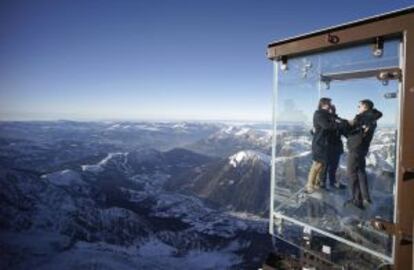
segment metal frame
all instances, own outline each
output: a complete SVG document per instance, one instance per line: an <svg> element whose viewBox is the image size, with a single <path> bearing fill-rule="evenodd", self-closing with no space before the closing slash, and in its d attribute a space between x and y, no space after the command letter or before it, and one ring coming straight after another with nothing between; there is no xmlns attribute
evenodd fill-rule
<svg viewBox="0 0 414 270"><path fill-rule="evenodd" d="M413 194L414 190L414 7L405 9L325 29L268 44L267 57L271 60L285 61L291 57L323 51L332 50L363 43L375 42L379 38L383 39L388 38L399 37L402 41L401 74L401 92L399 96L398 136L397 140L396 181L395 223L383 223L379 221L372 223L379 229L395 236L393 249L394 253L394 269L401 270L413 267L413 243L414 198ZM275 155L272 151L271 201L270 214L270 232L273 233L274 213L274 164ZM275 118L273 118L274 130L272 145L276 145ZM274 88L274 99L278 92Z"/></svg>
<svg viewBox="0 0 414 270"><path fill-rule="evenodd" d="M270 199L269 218L270 222L269 229L269 233L273 235L274 233L274 226L273 224L274 220L273 216L274 210L274 202L275 180L275 170L276 148L276 135L277 131L276 118L276 107L277 97L278 91L277 93L278 78L279 66L278 62L274 61L274 69L275 71L273 85L273 93L272 116L272 124L273 128L272 145L271 159L272 163L271 170L271 176Z"/></svg>
<svg viewBox="0 0 414 270"><path fill-rule="evenodd" d="M326 73L322 73L321 76L321 81L330 81L339 80L358 79L372 77L376 77L380 80L385 80L400 79L401 77L401 71L399 67L393 67L389 68L380 68L361 70L352 71L348 72ZM380 74L392 74L392 78L391 76L383 76L387 78L382 79Z"/></svg>

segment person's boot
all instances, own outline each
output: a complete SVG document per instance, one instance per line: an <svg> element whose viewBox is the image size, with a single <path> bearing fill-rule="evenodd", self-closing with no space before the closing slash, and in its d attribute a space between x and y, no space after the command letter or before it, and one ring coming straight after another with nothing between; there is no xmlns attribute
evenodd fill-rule
<svg viewBox="0 0 414 270"><path fill-rule="evenodd" d="M322 189L324 189L328 186L323 182L319 182L319 187Z"/></svg>
<svg viewBox="0 0 414 270"><path fill-rule="evenodd" d="M335 188L340 189L346 189L347 186L344 184L340 182L337 182L334 184Z"/></svg>
<svg viewBox="0 0 414 270"><path fill-rule="evenodd" d="M343 206L347 208L350 208L351 206L359 208L359 209L364 210L365 208L362 202L359 202L352 199L350 199L346 201L345 202Z"/></svg>
<svg viewBox="0 0 414 270"><path fill-rule="evenodd" d="M354 202L354 206L362 210L366 209L365 208L363 202L364 201L354 201L353 204Z"/></svg>
<svg viewBox="0 0 414 270"><path fill-rule="evenodd" d="M315 188L312 186L306 186L304 192L308 194L311 194L315 192Z"/></svg>
<svg viewBox="0 0 414 270"><path fill-rule="evenodd" d="M363 205L367 205L367 206L372 204L372 202L370 198L368 199L364 199L363 201Z"/></svg>

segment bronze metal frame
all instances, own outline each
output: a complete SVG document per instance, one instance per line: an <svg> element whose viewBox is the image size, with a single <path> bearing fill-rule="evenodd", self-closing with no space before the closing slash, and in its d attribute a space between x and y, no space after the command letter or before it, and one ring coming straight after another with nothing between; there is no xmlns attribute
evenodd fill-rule
<svg viewBox="0 0 414 270"><path fill-rule="evenodd" d="M396 174L396 204L395 223L389 223L379 220L372 220L373 226L395 236L394 247L394 270L412 269L413 265L413 241L414 199L414 7L405 9L365 19L350 23L275 42L269 44L267 50L267 56L270 60L285 61L291 57L322 51L331 50L363 43L374 43L380 39L399 37L402 41L401 86L399 109L399 121Z"/></svg>
<svg viewBox="0 0 414 270"><path fill-rule="evenodd" d="M346 80L351 79L365 78L372 77L376 77L380 80L400 80L401 76L401 70L397 66L393 68L371 69L351 71L349 72L329 73L325 73L321 74L321 81Z"/></svg>

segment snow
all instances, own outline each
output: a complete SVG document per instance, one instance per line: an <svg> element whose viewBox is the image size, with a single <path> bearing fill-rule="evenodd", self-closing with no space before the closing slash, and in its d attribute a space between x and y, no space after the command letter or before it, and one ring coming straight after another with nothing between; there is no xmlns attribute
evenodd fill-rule
<svg viewBox="0 0 414 270"><path fill-rule="evenodd" d="M259 160L266 164L270 164L271 160L270 156L260 152L252 150L245 150L237 153L229 157L229 162L232 166L236 168L237 166L243 162L250 160Z"/></svg>
<svg viewBox="0 0 414 270"><path fill-rule="evenodd" d="M267 233L267 219L242 212L226 212L209 208L199 198L164 190L163 186L171 176L162 171L142 173L138 170L126 175L134 182L133 188L120 187L121 191L127 193L125 197L137 205L142 202L142 207L149 212L142 214L119 207L98 208L89 194L88 186L83 186L75 193L67 188L60 188L79 184L86 185L97 184L87 178L96 179L90 175L68 169L42 175L42 181L31 182L23 177L15 181L16 189L9 189L19 197L21 192L36 203L32 211L25 210L21 212L23 219L28 212L31 226L30 231L0 233L0 246L22 260L16 269L137 269L240 269L241 256L243 243L232 239L240 239L250 230ZM287 132L282 142L283 153L276 158L277 170L278 175L286 174L287 168L295 166L297 183L301 186L307 179L300 174L306 175L310 159L310 136L303 132L293 135ZM157 152L133 152L129 153L111 153L95 164L83 165L81 170L93 172L130 169L131 164L137 164L137 169L142 166L141 160L162 164ZM378 132L373 141L367 161L368 169L377 175L394 163L394 132ZM267 140L271 134L270 130L260 132L256 129L242 126L224 128L228 138L239 141L250 140L255 144L262 140L264 145L269 146ZM314 201L323 199L341 214L349 214L342 209L342 197L333 192L321 198L321 193L300 197L289 203L289 207L296 208L307 198ZM238 152L229 158L229 164L234 167L241 167L242 163L258 160L270 165L270 157L258 151L247 150ZM324 216L318 220L318 226L331 231L337 230L337 226L349 226L355 218L341 220L342 223L329 223L325 216L334 217L330 208L323 208L331 212L317 211ZM297 186L286 181L277 183L275 198L284 202ZM154 217L166 218L154 220L165 222L175 221L179 224L184 223L179 229L156 231L157 224L147 221L147 215L149 220ZM81 239L91 239L89 228L96 228L102 232L95 241L108 241L108 236L122 244L116 245L101 242L85 243ZM127 128L133 132L142 132L138 128L157 128L157 125L136 125L123 123L115 127L121 130ZM383 194L376 189L373 194L376 201L392 202L391 193ZM207 238L217 238L222 242L231 243L224 247L216 245L210 247L202 244ZM76 235L64 236L61 232L74 229L85 234L85 238L80 238ZM237 182L237 178L230 177L219 184L232 185ZM178 124L174 128L190 128L184 124ZM204 167L196 167L191 168L201 173ZM238 144L243 147L238 149L252 149L244 146L252 144ZM12 150L24 146L19 142ZM145 228L154 225L155 232ZM35 149L30 151L33 156L38 154ZM27 205L24 200L20 200L19 204ZM73 222L73 217L79 217L77 222ZM16 212L10 211L10 218ZM83 148L83 143L79 143L79 148ZM283 175L280 179L289 179ZM183 244L174 242L183 240Z"/></svg>
<svg viewBox="0 0 414 270"><path fill-rule="evenodd" d="M142 245L139 249L138 254L145 257L154 256L154 254L157 254L157 256L168 256L172 255L175 250L176 252L176 249L156 239L147 242Z"/></svg>
<svg viewBox="0 0 414 270"><path fill-rule="evenodd" d="M34 231L10 232L0 232L0 243L4 242L9 244L11 248L17 250L21 249L23 253L24 252L30 250L31 253L37 255L50 255L50 253L56 252L56 249L61 249L65 248L70 245L70 238L61 234L54 232L37 231L33 230Z"/></svg>
<svg viewBox="0 0 414 270"><path fill-rule="evenodd" d="M213 136L223 137L224 136L232 135L238 137L242 136L249 133L256 131L249 127L237 126L228 126L224 128L223 128L220 130L215 134ZM259 133L267 134L267 132L261 132Z"/></svg>
<svg viewBox="0 0 414 270"><path fill-rule="evenodd" d="M130 179L131 180L135 182L143 185L144 191L143 193L137 193L135 192L131 194L133 199L135 197L136 199L141 200L139 197L147 196L151 195L155 195L159 193L159 191L165 183L170 177L170 175L157 171L151 174L144 174L144 173L131 176Z"/></svg>
<svg viewBox="0 0 414 270"><path fill-rule="evenodd" d="M173 129L177 129L181 131L182 132L186 132L188 128L188 124L184 122L180 123L178 123L173 125L172 127Z"/></svg>
<svg viewBox="0 0 414 270"><path fill-rule="evenodd" d="M235 127L231 126L229 127L228 127L224 129L223 130L224 133L230 134L234 131Z"/></svg>
<svg viewBox="0 0 414 270"><path fill-rule="evenodd" d="M117 130L121 130L125 131L134 130L156 131L158 131L160 130L156 123L150 123L146 124L140 123L133 123L130 122L126 123L117 123L113 124L106 129L112 131Z"/></svg>
<svg viewBox="0 0 414 270"><path fill-rule="evenodd" d="M269 219L265 218L246 212L242 212L230 211L226 213L237 218L242 219L245 221L249 221L260 222L267 225Z"/></svg>
<svg viewBox="0 0 414 270"><path fill-rule="evenodd" d="M79 173L75 171L68 169L66 169L66 170L54 172L49 174L42 175L41 177L58 186L72 186L76 184L82 185L84 183Z"/></svg>
<svg viewBox="0 0 414 270"><path fill-rule="evenodd" d="M242 128L234 134L237 136L241 136L247 133L252 129L249 128Z"/></svg>
<svg viewBox="0 0 414 270"><path fill-rule="evenodd" d="M12 269L164 269L240 269L239 265L243 260L245 246L250 240L240 240L247 231L258 231L241 219L219 210L210 208L200 199L191 195L185 195L162 189L164 185L172 175L167 174L161 165L164 161L159 151L137 151L144 146L118 147L109 148L122 150L108 150L107 145L111 141L103 137L103 133L111 133L108 127L121 132L140 132L134 123L111 123L103 126L104 132L93 131L90 135L95 141L83 141L70 135L66 136L73 160L49 168L40 181L36 174L31 181L25 177L9 183L17 186L16 197L23 206L21 213L11 208L7 217L13 217L13 222L22 224L22 229L25 221L31 227L27 230L7 236L0 233L0 245L18 259ZM132 182L119 187L125 199L125 204L109 204L102 208L101 202L110 202L104 194L95 190L97 176L85 172L104 172L102 176L120 173ZM103 152L109 153L100 160L79 164L75 162ZM193 129L191 124L182 123L175 126L173 132L170 125L166 130L175 134L182 129ZM232 130L232 138L236 133L240 136L249 132L250 128L237 128ZM21 190L30 199L27 203L20 199ZM230 178L223 182L229 185L236 183L236 178ZM189 168L202 173L205 167L197 166ZM82 149L92 143L97 143L96 149ZM54 152L45 157L54 161ZM37 155L36 149L29 149L32 156ZM138 169L142 166L149 168L143 173ZM48 145L45 141L42 147L53 147L52 142ZM131 153L116 152L133 149ZM131 207L137 206L137 212L131 211ZM22 218L15 217L15 213L21 214ZM71 170L76 164L80 167ZM207 130L212 133L218 129ZM158 224L165 227L157 228Z"/></svg>
<svg viewBox="0 0 414 270"><path fill-rule="evenodd" d="M102 160L98 163L93 165L81 165L82 171L90 172L95 173L101 172L103 171L103 167L112 159L116 157L125 156L128 154L126 153L117 152L115 153L110 153Z"/></svg>
<svg viewBox="0 0 414 270"><path fill-rule="evenodd" d="M238 231L243 231L249 228L245 222L234 218L224 213L207 208L200 199L190 196L178 194L160 194L157 199L156 207L154 206L152 215L165 218L170 217L178 218L190 225L192 230L205 234L219 236L225 238L230 238L235 236Z"/></svg>
<svg viewBox="0 0 414 270"><path fill-rule="evenodd" d="M242 262L241 258L234 254L230 253L224 253L220 251L212 251L208 252L200 251L191 251L187 256L187 264L193 266L190 268L197 269L227 269L230 267ZM187 268L185 265L183 269Z"/></svg>
<svg viewBox="0 0 414 270"><path fill-rule="evenodd" d="M135 127L142 130L151 131L160 131L160 128L155 126L145 125L135 125Z"/></svg>
<svg viewBox="0 0 414 270"><path fill-rule="evenodd" d="M83 171L96 173L104 171L103 170L103 168L99 166L95 165L81 165L81 167Z"/></svg>
<svg viewBox="0 0 414 270"><path fill-rule="evenodd" d="M106 129L110 130L114 130L120 128L121 125L119 124L115 124Z"/></svg>
<svg viewBox="0 0 414 270"><path fill-rule="evenodd" d="M91 243L79 241L71 249L60 252L53 249L53 242L60 242L64 241L56 237L56 240L39 238L35 241L29 236L29 242L35 243L39 248L40 253L29 253L22 248L21 252L27 259L20 265L19 269L37 269L41 270L52 269L70 270L81 269L112 270L125 270L148 269L158 270L165 269L177 270L186 269L198 269L203 270L218 269L216 270L233 268L242 262L242 258L234 253L234 249L240 246L240 244L234 244L219 250L208 251L200 250L192 250L183 255L174 255L178 251L173 247L168 245L156 239L152 239L140 246L121 246L113 245L101 242ZM42 247L49 249L49 253L42 252Z"/></svg>

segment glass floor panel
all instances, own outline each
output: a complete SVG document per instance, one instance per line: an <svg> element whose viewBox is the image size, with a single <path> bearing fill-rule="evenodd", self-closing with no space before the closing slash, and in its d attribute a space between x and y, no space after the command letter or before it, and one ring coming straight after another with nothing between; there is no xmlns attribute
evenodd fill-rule
<svg viewBox="0 0 414 270"><path fill-rule="evenodd" d="M323 230L329 233L350 241L390 258L392 254L392 238L374 229L370 223L373 218L380 218L384 220L392 221L394 213L394 170L396 129L389 126L379 127L374 136L367 159L367 166L368 184L371 195L372 203L362 210L356 207L344 204L351 196L348 184L346 169L347 151L345 146L345 152L341 157L339 166L336 173L336 179L345 186L341 189L331 186L329 190L319 189L311 194L305 194L305 188L312 159L310 148L312 138L308 131L311 127L304 125L280 125L279 130L279 155L275 160L275 173L274 212L306 224Z"/></svg>
<svg viewBox="0 0 414 270"><path fill-rule="evenodd" d="M277 219L277 229L274 234L277 238L298 248L299 250L298 254L293 254L303 267L318 267L315 269L347 269L351 270L364 269L376 269L381 266L389 264L389 261L373 255L325 235L310 230L306 227L298 225L285 219Z"/></svg>

